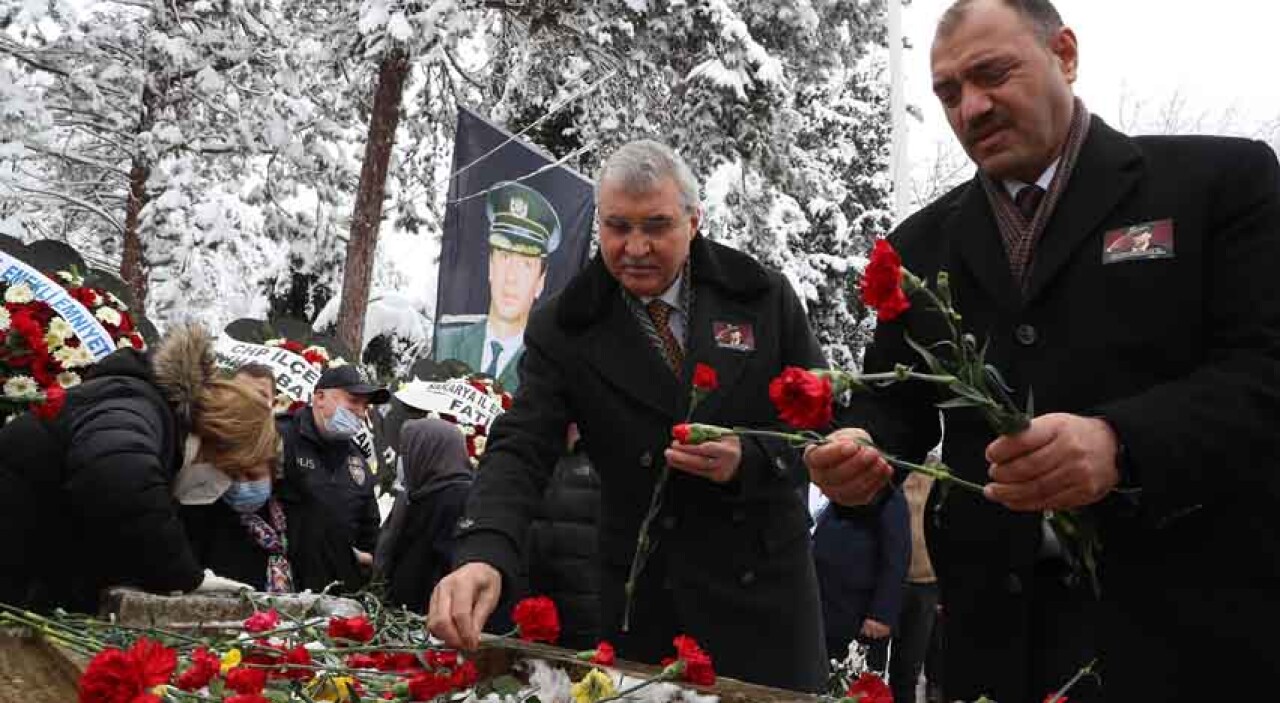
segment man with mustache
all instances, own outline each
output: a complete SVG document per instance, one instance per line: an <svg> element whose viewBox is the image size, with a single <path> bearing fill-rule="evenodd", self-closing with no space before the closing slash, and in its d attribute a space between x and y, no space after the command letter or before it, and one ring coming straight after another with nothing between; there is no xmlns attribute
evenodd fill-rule
<svg viewBox="0 0 1280 703"><path fill-rule="evenodd" d="M1079 62L1077 39L1048 0L960 0L939 22L931 54L934 92L979 173L904 222L891 237L907 268L928 281L945 270L965 329L977 337L1021 404L1039 413L1027 431L998 439L975 409L946 409L942 457L962 478L987 484L984 495L933 490L926 527L947 624L946 700L973 700L983 694L1003 703L1041 701L1097 655L1103 691L1087 678L1069 694L1072 701L1197 701L1219 698L1217 672L1276 671L1280 650L1271 640L1280 621L1280 470L1280 294L1271 280L1280 268L1280 171L1274 153L1263 143L1215 137L1127 137L1103 123L1072 95ZM920 460L941 438L937 388L905 384L857 398L854 412L877 445L902 458ZM871 503L889 475L871 448L843 458L839 444L810 451L816 483L839 504ZM905 340L929 344L945 334L936 313L917 295L909 312L880 326L864 360L867 373L921 362ZM1044 512L1069 509L1097 522L1102 537L1100 600L1043 520ZM1117 257L1106 245L1137 229L1162 232L1162 249ZM1137 297L1160 305L1130 305ZM1264 686L1246 676L1230 680Z"/></svg>
<svg viewBox="0 0 1280 703"><path fill-rule="evenodd" d="M720 384L694 409L691 420L725 426L779 427L777 412L768 396L768 383L787 366L813 367L826 365L797 295L781 274L766 269L748 256L700 237L698 185L687 165L672 149L648 140L621 146L603 165L598 182L599 255L559 295L533 314L527 329L521 393L493 428L459 532L456 569L431 594L428 627L449 645L476 648L481 629L503 595L511 594L520 570L525 533L564 444L566 428L573 421L601 484L600 535L601 632L621 657L655 664L674 653L673 638L682 633L694 637L713 658L718 673L757 683L814 692L823 688L827 670L814 565L808 547L808 513L797 489L804 482L800 453L779 442L732 438L693 446L672 442L672 426L688 418L694 365L704 363L716 370ZM623 633L624 589L640 529L664 463L671 469L660 510L648 533L655 546L637 582L630 630Z"/></svg>

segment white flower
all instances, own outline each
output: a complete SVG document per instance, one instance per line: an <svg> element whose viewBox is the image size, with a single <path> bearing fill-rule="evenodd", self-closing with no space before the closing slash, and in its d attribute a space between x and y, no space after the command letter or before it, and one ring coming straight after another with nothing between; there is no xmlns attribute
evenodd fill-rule
<svg viewBox="0 0 1280 703"><path fill-rule="evenodd" d="M75 287L80 287L84 285L84 277L68 271L58 271L57 276L69 285Z"/></svg>
<svg viewBox="0 0 1280 703"><path fill-rule="evenodd" d="M44 342L51 352L62 347L64 344L64 338L50 332L44 335Z"/></svg>
<svg viewBox="0 0 1280 703"><path fill-rule="evenodd" d="M23 375L18 375L10 378L6 381L3 387L4 394L10 398L19 399L27 399L36 397L39 393L39 386L31 377Z"/></svg>
<svg viewBox="0 0 1280 703"><path fill-rule="evenodd" d="M110 307L100 307L95 314L98 319L105 323L113 326L117 326L122 322L122 318L119 312Z"/></svg>
<svg viewBox="0 0 1280 703"><path fill-rule="evenodd" d="M6 308L0 307L0 332L4 332L9 329L11 322L11 316Z"/></svg>
<svg viewBox="0 0 1280 703"><path fill-rule="evenodd" d="M64 347L54 352L53 356L63 367L68 369L86 366L93 364L95 360L93 356L84 346L79 347Z"/></svg>
<svg viewBox="0 0 1280 703"><path fill-rule="evenodd" d="M60 374L55 378L58 384L65 389L81 384L81 377L76 372L66 371Z"/></svg>
<svg viewBox="0 0 1280 703"><path fill-rule="evenodd" d="M34 300L34 294L30 287L25 283L17 283L9 287L5 294L4 298L5 302L19 304L28 303Z"/></svg>
<svg viewBox="0 0 1280 703"><path fill-rule="evenodd" d="M127 311L128 307L121 299L109 291L107 291L106 294L108 301L116 308L121 311Z"/></svg>
<svg viewBox="0 0 1280 703"><path fill-rule="evenodd" d="M263 342L263 346L276 347L282 346L285 340L282 338L276 338L272 339L269 339Z"/></svg>
<svg viewBox="0 0 1280 703"><path fill-rule="evenodd" d="M69 339L75 336L74 328L64 319L60 317L56 317L51 320L47 331L49 335L55 336L60 340L64 340Z"/></svg>
<svg viewBox="0 0 1280 703"><path fill-rule="evenodd" d="M121 336L117 341L117 349L135 348L131 337L127 336Z"/></svg>
<svg viewBox="0 0 1280 703"><path fill-rule="evenodd" d="M483 435L479 435L474 438L473 443L475 455L479 456L483 454L485 450L487 442L487 438Z"/></svg>
<svg viewBox="0 0 1280 703"><path fill-rule="evenodd" d="M340 357L331 358L328 364L329 368L335 368L348 365L346 361Z"/></svg>

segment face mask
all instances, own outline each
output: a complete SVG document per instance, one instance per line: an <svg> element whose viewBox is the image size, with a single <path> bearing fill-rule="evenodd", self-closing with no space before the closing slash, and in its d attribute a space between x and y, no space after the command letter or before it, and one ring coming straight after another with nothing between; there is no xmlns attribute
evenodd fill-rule
<svg viewBox="0 0 1280 703"><path fill-rule="evenodd" d="M337 441L346 441L354 437L362 427L360 419L346 407L338 406L327 422L325 433L329 439Z"/></svg>
<svg viewBox="0 0 1280 703"><path fill-rule="evenodd" d="M265 504L271 495L271 482L269 478L252 481L233 482L222 496L222 500L237 513L250 513L255 512Z"/></svg>

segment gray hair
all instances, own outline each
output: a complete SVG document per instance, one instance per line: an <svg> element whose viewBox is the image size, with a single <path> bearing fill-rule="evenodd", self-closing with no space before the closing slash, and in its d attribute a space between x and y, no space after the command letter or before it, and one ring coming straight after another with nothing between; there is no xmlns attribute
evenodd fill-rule
<svg viewBox="0 0 1280 703"><path fill-rule="evenodd" d="M647 193L657 188L663 179L670 177L674 180L680 192L682 203L688 212L696 211L700 203L698 182L689 166L679 154L669 147L654 140L643 139L627 143L611 154L601 167L596 182L597 192L607 180L620 185L629 193Z"/></svg>
<svg viewBox="0 0 1280 703"><path fill-rule="evenodd" d="M1046 45L1064 26L1063 19L1050 0L1002 0L1003 5L1013 10L1029 23L1041 43ZM964 18L975 0L956 0L944 13L938 24L937 37L948 36Z"/></svg>

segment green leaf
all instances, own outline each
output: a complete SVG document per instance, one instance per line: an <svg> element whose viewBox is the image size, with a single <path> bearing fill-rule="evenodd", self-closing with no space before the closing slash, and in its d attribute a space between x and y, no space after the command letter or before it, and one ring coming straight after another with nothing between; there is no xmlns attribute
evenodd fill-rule
<svg viewBox="0 0 1280 703"><path fill-rule="evenodd" d="M490 684L494 692L504 696L518 694L523 685L517 679L510 675L502 675L492 680Z"/></svg>
<svg viewBox="0 0 1280 703"><path fill-rule="evenodd" d="M956 398L935 404L938 409L959 409L985 406L985 403L979 402L969 398L962 397Z"/></svg>
<svg viewBox="0 0 1280 703"><path fill-rule="evenodd" d="M904 334L904 338L908 345L920 355L924 360L926 364L934 374L946 374L946 369L939 361L929 350L912 339L910 335Z"/></svg>

